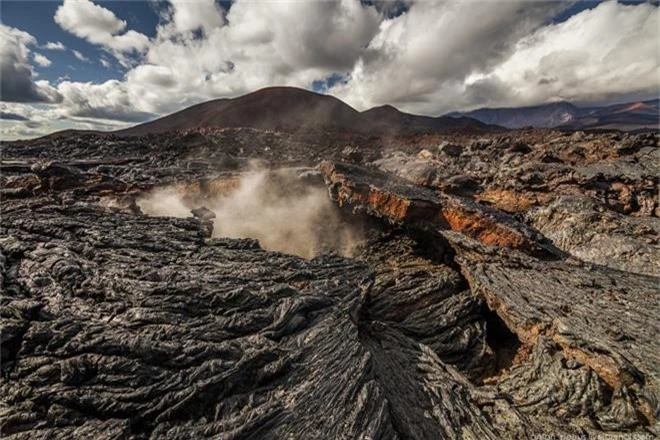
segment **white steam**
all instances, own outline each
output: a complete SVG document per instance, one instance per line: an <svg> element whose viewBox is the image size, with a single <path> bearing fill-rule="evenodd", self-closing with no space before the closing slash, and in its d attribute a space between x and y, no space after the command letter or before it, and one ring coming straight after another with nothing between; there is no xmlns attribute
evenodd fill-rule
<svg viewBox="0 0 660 440"><path fill-rule="evenodd" d="M213 237L256 238L264 249L283 252L311 258L329 250L350 257L361 238L360 228L346 223L341 217L338 209L329 198L326 187L307 182L291 169L273 171L264 170L247 172L242 175L237 185L231 187L224 193L209 193L188 191L183 187L165 187L153 191L137 201L143 212L148 215L183 217L191 217L191 209L204 206L215 213Z"/></svg>
<svg viewBox="0 0 660 440"><path fill-rule="evenodd" d="M177 191L175 187L165 187L154 190L145 197L138 199L137 204L145 214L152 216L187 217L191 216L190 209L183 200L183 196Z"/></svg>

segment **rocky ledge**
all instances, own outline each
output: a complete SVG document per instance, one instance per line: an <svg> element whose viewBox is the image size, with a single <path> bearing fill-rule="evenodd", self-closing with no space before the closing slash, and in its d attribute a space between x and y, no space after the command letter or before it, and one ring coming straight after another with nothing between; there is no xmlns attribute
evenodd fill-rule
<svg viewBox="0 0 660 440"><path fill-rule="evenodd" d="M359 224L364 234L350 258L327 252L310 259L262 249L255 239L212 238L214 212L200 205L186 218L145 215L135 201L151 189L171 185L202 200L233 190L252 154L227 154L216 161L203 157L221 141L171 137L159 153L152 138L59 141L62 145L12 144L5 149L2 182L2 223L0 227L0 296L1 334L0 427L3 439L76 438L178 439L199 438L528 439L540 434L659 436L658 262L657 139L654 135L570 134L533 132L477 139L409 139L405 148L398 138L333 150L315 171L300 174L306 185L325 185L341 219ZM52 161L58 150L85 155L91 141L99 158ZM154 156L131 159L127 155L131 141ZM317 157L297 156L295 142L287 154L313 167ZM254 146L277 135L252 133Z"/></svg>

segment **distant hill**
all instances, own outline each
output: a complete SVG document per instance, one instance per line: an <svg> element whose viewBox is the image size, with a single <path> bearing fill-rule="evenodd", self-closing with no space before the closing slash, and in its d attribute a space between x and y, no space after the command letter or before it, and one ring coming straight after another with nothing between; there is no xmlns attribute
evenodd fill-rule
<svg viewBox="0 0 660 440"><path fill-rule="evenodd" d="M422 133L441 133L447 131L495 131L500 130L503 128L488 124L486 124L470 117L449 117L445 116L437 117L422 116L410 114L402 112L390 105L386 105L366 110L360 114L360 122L362 129L374 133L396 134L399 133L407 134Z"/></svg>
<svg viewBox="0 0 660 440"><path fill-rule="evenodd" d="M293 87L270 87L232 99L218 99L199 104L161 118L126 129L113 132L117 135L141 135L153 133L161 133L173 130L184 130L208 128L229 128L242 127L289 132L316 130L382 135L467 131L482 132L502 129L465 117L427 117L404 113L391 106L378 107L361 113L337 98Z"/></svg>
<svg viewBox="0 0 660 440"><path fill-rule="evenodd" d="M580 109L574 105L567 102L560 102L535 106L514 108L484 108L462 113L455 112L446 116L455 117L471 117L487 124L493 124L508 128L537 127L554 127L566 124L578 117Z"/></svg>
<svg viewBox="0 0 660 440"><path fill-rule="evenodd" d="M660 100L654 100L626 103L597 108L584 109L576 119L566 124L564 128L600 128L605 129L610 128L624 130L636 130L644 128L659 128L660 124Z"/></svg>
<svg viewBox="0 0 660 440"><path fill-rule="evenodd" d="M559 102L527 107L509 108L484 108L462 113L455 112L447 115L453 117L470 117L487 124L493 124L512 129L526 127L550 127L572 129L604 129L637 130L647 128L658 128L660 119L659 99L646 101L635 102L599 107L580 107L567 102Z"/></svg>

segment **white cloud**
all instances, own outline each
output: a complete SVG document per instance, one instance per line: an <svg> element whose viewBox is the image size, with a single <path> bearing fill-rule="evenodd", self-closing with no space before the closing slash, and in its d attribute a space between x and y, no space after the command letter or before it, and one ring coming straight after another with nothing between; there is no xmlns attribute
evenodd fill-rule
<svg viewBox="0 0 660 440"><path fill-rule="evenodd" d="M122 63L128 65L129 61L125 54L133 52L143 52L150 42L146 36L133 30L122 33L126 27L126 22L116 17L113 12L88 0L64 0L63 4L57 9L54 19L63 29L94 44L98 45L110 52Z"/></svg>
<svg viewBox="0 0 660 440"><path fill-rule="evenodd" d="M47 133L52 130L51 122L58 119L51 110L43 108L44 106L36 106L28 104L0 102L0 112L3 116L0 122L0 140L10 140L28 137L36 137ZM9 118L5 117L9 114Z"/></svg>
<svg viewBox="0 0 660 440"><path fill-rule="evenodd" d="M251 47L264 47L272 51L282 65L294 71L313 68L336 70L350 69L361 52L377 32L383 17L372 7L363 6L357 0L342 0L331 2L272 2L256 5L252 2L240 1L233 5L228 16L229 23L228 36L235 45Z"/></svg>
<svg viewBox="0 0 660 440"><path fill-rule="evenodd" d="M58 41L59 42L48 42L44 45L42 47L43 49L54 50L65 50L66 48L62 43Z"/></svg>
<svg viewBox="0 0 660 440"><path fill-rule="evenodd" d="M659 88L658 8L649 4L626 6L612 1L603 3L591 10L586 10L559 24L547 24L549 3L530 5L507 2L483 4L476 10L454 2L438 5L434 3L414 4L408 14L383 22L381 29L351 72L349 81L329 90L361 109L390 102L407 111L433 115L485 106L507 106L530 105L563 99L577 101L624 100L629 97L652 96Z"/></svg>
<svg viewBox="0 0 660 440"><path fill-rule="evenodd" d="M153 115L140 111L133 105L127 92L125 84L117 80L110 80L100 84L63 81L58 85L58 90L63 97L62 107L59 114L66 116L130 122L136 122L143 121Z"/></svg>
<svg viewBox="0 0 660 440"><path fill-rule="evenodd" d="M76 58L81 61L85 62L89 62L89 59L80 52L76 50L72 50L73 53Z"/></svg>
<svg viewBox="0 0 660 440"><path fill-rule="evenodd" d="M52 63L48 58L41 54L35 53L34 52L33 57L34 61L39 65L43 67L49 67Z"/></svg>
<svg viewBox="0 0 660 440"><path fill-rule="evenodd" d="M23 124L19 123L13 123L7 122L3 120L0 126L0 140L5 141L9 141L19 139L29 138L33 138L41 136L47 133L40 128L32 128L28 127Z"/></svg>
<svg viewBox="0 0 660 440"><path fill-rule="evenodd" d="M15 102L56 102L62 98L52 86L46 81L35 81L32 67L29 62L30 46L37 43L36 39L28 33L0 23L0 97L2 101Z"/></svg>
<svg viewBox="0 0 660 440"><path fill-rule="evenodd" d="M88 0L65 0L54 19L65 29L111 53L128 68L123 79L98 84L63 81L57 87L64 100L57 110L58 117L137 121L151 114L163 114L216 97L232 97L271 85L289 85L310 88L313 82L338 73L344 80L327 90L360 109L390 103L406 111L435 115L482 106L530 105L560 99L585 101L625 99L632 96L652 96L659 86L658 7L648 4L626 6L610 1L572 17L562 23L552 24L551 18L568 3L513 0L502 2L409 2L405 14L389 15L397 7L364 5L358 0L295 2L259 2L238 0L225 12L213 1L172 1L161 17L156 36L151 39L131 29L111 11ZM48 87L47 82L30 80L34 87ZM100 58L101 65L108 67L108 59ZM79 51L73 53L80 59L87 60ZM22 42L22 48L36 42Z"/></svg>
<svg viewBox="0 0 660 440"><path fill-rule="evenodd" d="M110 68L111 64L109 61L101 57L100 62L104 68L105 66L106 70L108 68Z"/></svg>
<svg viewBox="0 0 660 440"><path fill-rule="evenodd" d="M518 40L536 29L560 10L560 4L547 2L508 1L504 2L486 2L478 4L455 2L423 2L413 4L407 13L381 23L379 31L356 61L350 73L348 82L333 87L330 91L361 109L384 104L393 104L407 110L437 115L459 102L465 78L474 73L490 69L512 54Z"/></svg>
<svg viewBox="0 0 660 440"><path fill-rule="evenodd" d="M556 100L591 102L620 99L628 95L648 95L657 94L660 86L660 50L658 8L650 4L628 5L606 2L591 10L586 10L561 23L544 27L520 40L512 56L485 75L468 81L467 88L498 83L500 88L506 88L509 92L497 104L533 104Z"/></svg>
<svg viewBox="0 0 660 440"><path fill-rule="evenodd" d="M126 26L126 22L118 19L111 11L95 4L88 0L65 0L63 4L58 8L54 17L56 22L65 29L70 31L78 36L100 44L99 34L108 34L113 35L123 30Z"/></svg>
<svg viewBox="0 0 660 440"><path fill-rule="evenodd" d="M222 9L218 7L214 0L199 0L192 2L188 0L171 0L172 7L170 19L175 31L179 33L184 33L200 29L208 34L217 28L225 24Z"/></svg>
<svg viewBox="0 0 660 440"><path fill-rule="evenodd" d="M15 120L38 120L39 118L34 116L39 113L39 112L35 106L30 105L22 103L4 102L0 102L0 111L4 114L10 114L15 116L10 119Z"/></svg>
<svg viewBox="0 0 660 440"><path fill-rule="evenodd" d="M64 107L56 107L52 106L10 103L0 102L0 113L3 117L0 121L0 140L4 141L25 138L32 138L45 135L53 132L65 129L104 130L115 130L125 128L132 123L92 119L84 117L77 117L67 114Z"/></svg>
<svg viewBox="0 0 660 440"><path fill-rule="evenodd" d="M375 8L361 5L357 0L343 0L335 2L276 2L258 3L239 0L233 4L225 19L216 7L209 6L205 21L199 16L199 4L182 12L181 3L175 2L167 16L169 20L159 27L157 36L151 44L142 64L127 72L126 79L129 94L137 107L144 111L163 113L218 96L234 96L272 85L286 85L310 87L313 81L339 71L349 70L360 53L378 30L382 17ZM203 28L203 39L190 31Z"/></svg>

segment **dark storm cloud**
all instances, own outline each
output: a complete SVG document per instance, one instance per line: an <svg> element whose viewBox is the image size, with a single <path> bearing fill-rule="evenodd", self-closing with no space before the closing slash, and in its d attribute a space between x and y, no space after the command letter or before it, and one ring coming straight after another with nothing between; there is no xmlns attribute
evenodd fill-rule
<svg viewBox="0 0 660 440"><path fill-rule="evenodd" d="M62 98L56 90L46 84L39 84L34 81L31 67L28 61L29 50L26 46L37 43L32 36L26 33L0 24L0 97L1 101L27 103L31 102L40 103L60 102Z"/></svg>
<svg viewBox="0 0 660 440"><path fill-rule="evenodd" d="M27 120L29 119L24 116L14 113L8 112L4 112L0 111L0 119L6 120L21 121L29 121Z"/></svg>
<svg viewBox="0 0 660 440"><path fill-rule="evenodd" d="M4 55L0 64L0 96L2 101L11 102L18 102L22 103L35 102L49 103L61 101L61 97L55 90L47 91L40 87L33 81L31 69L26 66L18 64L15 57Z"/></svg>
<svg viewBox="0 0 660 440"><path fill-rule="evenodd" d="M100 119L113 121L130 122L143 122L154 118L155 114L144 112L127 110L125 107L121 108L96 108L88 104L87 105L78 103L76 109L70 112L69 116L96 119Z"/></svg>

